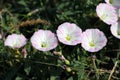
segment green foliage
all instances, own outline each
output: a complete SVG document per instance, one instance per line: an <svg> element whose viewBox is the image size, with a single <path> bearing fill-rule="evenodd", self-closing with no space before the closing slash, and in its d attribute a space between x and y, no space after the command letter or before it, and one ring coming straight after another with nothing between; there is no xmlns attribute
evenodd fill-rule
<svg viewBox="0 0 120 80"><path fill-rule="evenodd" d="M102 0L0 0L0 31L3 37L0 41L0 80L98 80L107 80L114 65L116 61L119 61L119 54L120 54L119 50L115 50L120 48L119 41L119 40L112 36L110 32L109 27L98 18L95 11L96 6L101 2L105 2ZM57 51L61 51L67 60L69 60L69 65L66 65L64 61L63 61L58 58L60 57L53 54L53 50L48 52L41 52L33 48L30 43L29 40L32 35L36 30L41 29L47 29L51 30L55 33L59 24L63 23L64 22L71 22L75 23L79 26L84 30L90 28L98 28L104 32L108 39L108 43L106 47L100 51L96 53L90 53L82 49L80 45L74 46L67 46L60 43L59 42L59 46L54 50ZM4 47L4 42L5 38L8 34L12 34L13 33L21 33L25 35L27 37L28 41L27 45L25 47L27 50L27 57L25 58L21 56L16 57L16 50L6 47ZM42 24L37 23L33 25L28 24L26 25L22 25L22 22L24 22L37 19L40 18L49 22L50 24L45 25L47 24L41 23ZM119 80L120 78L120 72L119 74L120 69L118 65L115 71L113 77L112 75L112 80ZM72 69L68 72L66 68ZM97 65L94 65L93 60L94 59L95 59L95 64ZM22 48L18 51L22 52ZM96 66L98 71L96 71L95 66Z"/></svg>

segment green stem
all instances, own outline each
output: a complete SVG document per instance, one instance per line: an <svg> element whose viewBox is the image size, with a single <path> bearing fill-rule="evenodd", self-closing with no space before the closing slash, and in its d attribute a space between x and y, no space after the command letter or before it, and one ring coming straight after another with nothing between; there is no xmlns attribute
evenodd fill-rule
<svg viewBox="0 0 120 80"><path fill-rule="evenodd" d="M96 76L97 80L99 80L99 74L95 61L95 59L91 59L93 60L93 65L96 72Z"/></svg>
<svg viewBox="0 0 120 80"><path fill-rule="evenodd" d="M49 63L47 63L35 61L34 63L46 65L57 67L61 67L62 69L62 66Z"/></svg>
<svg viewBox="0 0 120 80"><path fill-rule="evenodd" d="M111 78L117 66L118 62L119 61L116 61L114 66L109 76L108 80L111 80Z"/></svg>

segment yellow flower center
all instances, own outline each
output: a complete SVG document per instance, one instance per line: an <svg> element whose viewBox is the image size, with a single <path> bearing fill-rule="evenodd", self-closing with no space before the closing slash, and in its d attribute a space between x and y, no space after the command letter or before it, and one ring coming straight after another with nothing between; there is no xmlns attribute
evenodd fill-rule
<svg viewBox="0 0 120 80"><path fill-rule="evenodd" d="M91 41L90 43L89 41L89 45L92 47L96 46L95 45L95 43Z"/></svg>
<svg viewBox="0 0 120 80"><path fill-rule="evenodd" d="M103 14L101 17L102 21L103 20L108 16L107 14Z"/></svg>
<svg viewBox="0 0 120 80"><path fill-rule="evenodd" d="M47 48L47 44L44 42L42 42L41 47L45 48L46 46Z"/></svg>
<svg viewBox="0 0 120 80"><path fill-rule="evenodd" d="M71 39L72 38L68 35L65 37L67 41L70 41Z"/></svg>

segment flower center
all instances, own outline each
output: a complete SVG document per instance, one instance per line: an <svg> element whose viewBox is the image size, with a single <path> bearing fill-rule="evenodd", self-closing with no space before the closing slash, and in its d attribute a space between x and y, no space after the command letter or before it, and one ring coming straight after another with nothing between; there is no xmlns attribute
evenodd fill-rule
<svg viewBox="0 0 120 80"><path fill-rule="evenodd" d="M96 46L95 45L95 43L91 41L90 43L89 41L89 45L92 47Z"/></svg>
<svg viewBox="0 0 120 80"><path fill-rule="evenodd" d="M42 42L41 47L43 48L47 47L47 44L44 42Z"/></svg>
<svg viewBox="0 0 120 80"><path fill-rule="evenodd" d="M71 39L72 38L68 35L65 37L67 41L70 41Z"/></svg>
<svg viewBox="0 0 120 80"><path fill-rule="evenodd" d="M19 44L18 43L17 44L15 40L13 43L14 48L15 47Z"/></svg>
<svg viewBox="0 0 120 80"><path fill-rule="evenodd" d="M103 20L109 15L104 13L101 17L102 21Z"/></svg>

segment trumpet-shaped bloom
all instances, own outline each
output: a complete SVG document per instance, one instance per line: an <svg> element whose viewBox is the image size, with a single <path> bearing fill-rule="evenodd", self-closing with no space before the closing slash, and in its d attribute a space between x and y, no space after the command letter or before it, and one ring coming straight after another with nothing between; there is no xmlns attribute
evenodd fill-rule
<svg viewBox="0 0 120 80"><path fill-rule="evenodd" d="M0 33L0 39L2 39L2 35Z"/></svg>
<svg viewBox="0 0 120 80"><path fill-rule="evenodd" d="M114 6L115 7L120 8L120 0L105 0L105 2Z"/></svg>
<svg viewBox="0 0 120 80"><path fill-rule="evenodd" d="M99 18L104 22L109 25L114 23L117 22L118 18L118 14L116 8L111 5L103 3L101 3L96 7L96 11Z"/></svg>
<svg viewBox="0 0 120 80"><path fill-rule="evenodd" d="M55 35L55 34L48 30L37 30L39 31L35 32L31 38L31 42L33 47L41 51L48 51L57 47L58 43L57 39Z"/></svg>
<svg viewBox="0 0 120 80"><path fill-rule="evenodd" d="M110 29L112 34L116 37L120 39L120 21L118 22L117 22L113 24L112 24Z"/></svg>
<svg viewBox="0 0 120 80"><path fill-rule="evenodd" d="M98 29L87 29L84 33L83 31L82 38L82 42L81 43L83 48L88 51L91 52L96 52L100 50L106 45L107 41L107 39L103 32Z"/></svg>
<svg viewBox="0 0 120 80"><path fill-rule="evenodd" d="M23 47L26 43L26 39L27 40L24 36L25 35L19 34L11 34L10 36L9 34L5 41L4 43L6 47L7 46L8 46L14 49L15 48L19 48Z"/></svg>
<svg viewBox="0 0 120 80"><path fill-rule="evenodd" d="M81 36L82 32L81 28L79 28L76 24L67 22L66 22L62 24L58 27L57 32L57 34L59 41L63 43L63 44L70 45L76 45L80 43L81 43Z"/></svg>

